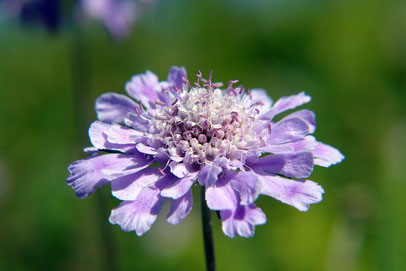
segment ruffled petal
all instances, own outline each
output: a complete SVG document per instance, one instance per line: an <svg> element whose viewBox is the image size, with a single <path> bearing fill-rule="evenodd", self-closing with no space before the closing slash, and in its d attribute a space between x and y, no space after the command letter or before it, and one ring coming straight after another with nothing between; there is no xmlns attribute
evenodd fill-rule
<svg viewBox="0 0 406 271"><path fill-rule="evenodd" d="M275 116L287 110L289 110L297 107L306 103L310 102L311 98L311 97L307 95L303 92L299 93L299 94L286 97L283 97L276 101L276 102L272 108L267 112L260 117L262 119L268 119L270 120Z"/></svg>
<svg viewBox="0 0 406 271"><path fill-rule="evenodd" d="M112 210L109 220L111 224L117 224L121 226L122 230L127 231L135 231L138 236L140 236L150 229L151 226L155 221L166 198L161 197L158 190L149 188L145 188L138 194L137 198L133 201L126 201L122 202L119 206Z"/></svg>
<svg viewBox="0 0 406 271"><path fill-rule="evenodd" d="M260 175L275 174L281 174L287 177L294 178L307 178L311 173L313 169L313 156L311 152L302 152L283 154L268 155L257 160L254 164L250 165L250 166L256 173Z"/></svg>
<svg viewBox="0 0 406 271"><path fill-rule="evenodd" d="M219 212L222 220L222 229L225 234L233 239L237 235L244 237L253 237L255 230L255 225L265 224L266 220L265 215L260 208L257 207L253 204L246 206L239 205L237 208L230 210L226 210Z"/></svg>
<svg viewBox="0 0 406 271"><path fill-rule="evenodd" d="M308 180L293 180L285 178L278 176L273 176L270 175L266 176L257 176L261 182L261 194L267 195L272 197L282 202L290 205L296 208L301 211L307 211L310 204L317 203L322 200L322 195L324 192L323 188L315 182Z"/></svg>
<svg viewBox="0 0 406 271"><path fill-rule="evenodd" d="M273 102L271 98L268 96L267 92L263 89L252 89L249 96L250 98L251 104L260 103L261 103L261 105L257 107L259 111L259 115L260 115L268 111L271 107Z"/></svg>
<svg viewBox="0 0 406 271"><path fill-rule="evenodd" d="M143 74L139 74L132 77L130 81L126 83L125 89L128 94L135 99L141 102L145 107L150 108L155 108L155 102L158 96L156 90L155 90L159 85L158 77L154 73L147 71Z"/></svg>
<svg viewBox="0 0 406 271"><path fill-rule="evenodd" d="M284 119L273 125L272 126L272 132L266 140L267 144L272 145L277 145L286 143L302 139L302 138L308 134L310 130L309 126L305 120L299 117L294 117L292 118Z"/></svg>
<svg viewBox="0 0 406 271"><path fill-rule="evenodd" d="M116 124L110 124L96 121L91 124L89 131L89 136L90 140L94 147L100 150L115 150L123 152L136 152L136 143L141 140L142 134L139 132L129 128Z"/></svg>
<svg viewBox="0 0 406 271"><path fill-rule="evenodd" d="M193 205L193 201L192 190L189 190L185 195L177 199L172 200L171 208L167 216L167 221L172 224L177 224L181 221L188 215L191 210Z"/></svg>
<svg viewBox="0 0 406 271"><path fill-rule="evenodd" d="M230 180L231 180L230 176L225 176L220 179L213 185L208 187L206 186L205 198L207 203L208 207L213 210L217 210L234 209L238 204L239 200L238 196L237 191L234 190L230 184Z"/></svg>
<svg viewBox="0 0 406 271"><path fill-rule="evenodd" d="M205 165L200 169L197 177L199 182L201 185L210 186L216 182L220 173L222 172L222 168L219 166L212 165L206 164L208 165Z"/></svg>
<svg viewBox="0 0 406 271"><path fill-rule="evenodd" d="M191 190L191 186L192 186L196 177L196 174L193 174L186 177L179 179L174 183L170 184L161 190L161 195L165 197L176 199L177 199L183 196L189 191Z"/></svg>
<svg viewBox="0 0 406 271"><path fill-rule="evenodd" d="M291 113L283 119L295 118L293 117L299 117L306 121L309 126L309 133L314 133L316 129L316 126L315 113L309 110L305 109Z"/></svg>
<svg viewBox="0 0 406 271"><path fill-rule="evenodd" d="M184 79L187 79L187 73L185 68L183 67L172 66L168 74L168 78L167 78L169 85L173 86L177 88L181 89L184 83Z"/></svg>
<svg viewBox="0 0 406 271"><path fill-rule="evenodd" d="M129 175L123 176L114 180L111 184L112 190L112 194L119 199L127 201L131 201L136 199L139 193L146 187L151 186L160 179L162 175L158 168L159 167L150 167L141 170L135 173Z"/></svg>
<svg viewBox="0 0 406 271"><path fill-rule="evenodd" d="M240 200L240 204L243 205L248 205L254 202L258 197L260 190L260 183L257 178L256 174L245 172L240 172L233 176L232 178L229 184L230 184L233 189L238 192Z"/></svg>
<svg viewBox="0 0 406 271"><path fill-rule="evenodd" d="M132 113L136 114L136 110L135 108L139 106L132 100L126 96L120 94L112 93L107 93L102 95L96 100L95 104L95 108L97 115L97 117L100 121L108 123L123 123L125 117L128 113Z"/></svg>
<svg viewBox="0 0 406 271"><path fill-rule="evenodd" d="M106 155L95 156L73 162L68 168L70 175L65 182L72 187L75 191L76 196L80 198L84 198L94 192L97 188L122 175L128 174L132 172L127 170L133 170L136 163L140 161L139 157L135 156L119 154L104 154Z"/></svg>
<svg viewBox="0 0 406 271"><path fill-rule="evenodd" d="M314 151L313 152L314 157L315 157L314 161L315 165L326 167L336 164L340 162L345 158L343 154L340 151L333 147L326 144L320 142L316 147Z"/></svg>

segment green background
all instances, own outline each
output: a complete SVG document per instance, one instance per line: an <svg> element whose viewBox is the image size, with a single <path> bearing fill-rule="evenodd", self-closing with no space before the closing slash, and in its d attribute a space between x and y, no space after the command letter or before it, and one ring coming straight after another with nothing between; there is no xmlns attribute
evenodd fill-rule
<svg viewBox="0 0 406 271"><path fill-rule="evenodd" d="M221 232L221 224L214 215L214 236L218 270L406 270L406 220L405 216L406 198L406 2L393 0L335 0L283 0L227 1L161 0L137 22L128 40L118 43L110 39L100 24L93 22L82 27L82 40L85 52L81 68L75 54L74 31L66 25L57 34L49 34L37 27L22 27L2 15L0 23L0 270L109 270L109 258L114 260L119 270L204 270L204 262L200 222L199 193L195 192L195 206L187 218L175 227L165 221L166 206L151 230L141 237L121 231L120 227L110 225L107 218L111 209L120 203L111 196L107 186L85 199L77 199L72 189L65 184L69 163L86 156L81 151L80 137L87 137L87 130L78 128L77 115L86 128L95 117L93 110L94 101L100 94L110 91L124 93L124 84L132 75L149 69L165 79L171 65L186 66L190 80L199 69L206 75L213 69L215 81L238 79L248 88L265 88L273 99L303 91L312 96L312 102L304 107L316 111L318 127L315 135L319 140L337 147L346 157L343 163L329 168L316 167L311 178L323 186L326 192L323 201L304 213L270 198L260 197L257 202L267 216L267 224L257 227L254 238L228 238ZM85 85L74 86L75 73L83 76ZM105 199L106 210L100 209L100 197ZM106 236L110 236L110 251L105 246Z"/></svg>

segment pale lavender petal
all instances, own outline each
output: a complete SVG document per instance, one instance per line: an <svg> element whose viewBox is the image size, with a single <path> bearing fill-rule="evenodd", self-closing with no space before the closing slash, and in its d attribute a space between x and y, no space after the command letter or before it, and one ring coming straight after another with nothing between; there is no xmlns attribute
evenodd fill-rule
<svg viewBox="0 0 406 271"><path fill-rule="evenodd" d="M188 215L191 210L193 205L193 201L192 190L189 190L185 195L177 199L172 200L171 208L167 216L167 221L172 224L177 224L181 221Z"/></svg>
<svg viewBox="0 0 406 271"><path fill-rule="evenodd" d="M262 151L278 154L281 153L297 152L304 151L313 151L316 147L319 144L313 136L306 136L301 139L296 141L295 141L279 145L268 145L259 149Z"/></svg>
<svg viewBox="0 0 406 271"><path fill-rule="evenodd" d="M309 110L305 109L304 109L292 113L285 117L284 119L299 117L305 120L309 126L310 127L309 132L310 133L314 133L315 129L316 131L316 126L315 113Z"/></svg>
<svg viewBox="0 0 406 271"><path fill-rule="evenodd" d="M180 179L174 183L167 186L161 190L161 195L165 197L174 198L172 199L177 199L183 196L189 191L190 191L196 177L196 173L191 175Z"/></svg>
<svg viewBox="0 0 406 271"><path fill-rule="evenodd" d="M126 171L134 166L135 162L139 160L138 157L129 155L117 154L104 154L106 155L94 156L81 160L79 160L71 164L68 168L70 175L66 181L66 183L74 189L77 197L82 198L86 197L95 191L99 187L118 177L118 174L123 175L131 173Z"/></svg>
<svg viewBox="0 0 406 271"><path fill-rule="evenodd" d="M306 103L310 102L311 98L311 97L307 95L303 92L299 93L299 94L286 97L283 97L276 101L271 110L264 114L259 118L263 119L267 119L271 120L272 118L280 113L284 112L284 111L292 109Z"/></svg>
<svg viewBox="0 0 406 271"><path fill-rule="evenodd" d="M123 176L112 181L111 185L112 189L112 194L119 199L127 201L131 201L136 199L138 195L145 187L152 186L163 176L157 167L150 167L141 170L135 173L129 175Z"/></svg>
<svg viewBox="0 0 406 271"><path fill-rule="evenodd" d="M258 159L255 163L249 166L257 173L261 175L274 174L281 174L287 177L296 178L307 178L311 173L313 169L313 156L311 152L298 152L296 153L281 154L269 155Z"/></svg>
<svg viewBox="0 0 406 271"><path fill-rule="evenodd" d="M184 80L182 79L187 79L187 73L185 68L183 67L172 66L168 74L168 79L167 77L168 82L170 85L178 88L181 89L184 83Z"/></svg>
<svg viewBox="0 0 406 271"><path fill-rule="evenodd" d="M155 102L158 97L156 90L155 90L159 85L158 77L153 73L147 70L146 73L133 76L130 81L126 84L125 88L127 93L136 100L141 101L142 104L148 108L155 108Z"/></svg>
<svg viewBox="0 0 406 271"><path fill-rule="evenodd" d="M187 168L185 163L181 163L173 161L169 164L171 172L171 173L178 177L179 178L183 178L188 175L189 175L189 171Z"/></svg>
<svg viewBox="0 0 406 271"><path fill-rule="evenodd" d="M113 224L117 224L121 226L122 230L127 231L136 231L137 236L140 236L150 229L151 226L155 221L166 198L161 197L158 190L149 188L145 188L138 194L137 198L133 201L125 201L121 203L118 207L112 210L109 220Z"/></svg>
<svg viewBox="0 0 406 271"><path fill-rule="evenodd" d="M208 187L206 186L205 198L207 203L208 207L213 210L218 210L235 209L238 204L239 200L239 196L235 190L234 190L230 184L230 176L225 176L220 179L213 185Z"/></svg>
<svg viewBox="0 0 406 271"><path fill-rule="evenodd" d="M225 234L233 239L237 235L244 237L253 237L255 229L255 225L265 224L266 220L265 215L260 208L257 207L253 204L246 206L239 205L237 208L230 210L226 210L219 212L222 220L222 229Z"/></svg>
<svg viewBox="0 0 406 271"><path fill-rule="evenodd" d="M146 145L142 143L140 143L136 145L137 150L142 153L146 154L153 155L157 154L158 152L157 148L151 147Z"/></svg>
<svg viewBox="0 0 406 271"><path fill-rule="evenodd" d="M271 127L272 131L268 138L266 139L266 143L270 145L277 145L286 143L302 139L305 136L310 132L310 128L306 121L301 118L297 117L292 117L294 118L285 119L278 122Z"/></svg>
<svg viewBox="0 0 406 271"><path fill-rule="evenodd" d="M135 108L138 106L135 102L126 96L120 94L112 93L107 93L102 95L96 100L95 107L98 119L103 122L110 123L120 123L124 122L125 116L130 112L135 114L136 112Z"/></svg>
<svg viewBox="0 0 406 271"><path fill-rule="evenodd" d="M308 180L293 180L285 178L278 176L273 176L270 175L266 176L257 176L261 182L261 194L267 195L272 197L282 202L290 205L302 211L307 211L310 204L317 203L322 200L322 195L324 192L323 188L315 182Z"/></svg>
<svg viewBox="0 0 406 271"><path fill-rule="evenodd" d="M271 107L273 102L271 98L268 96L267 92L263 89L251 89L250 94L251 100L251 104L260 103L261 105L257 107L259 111L259 115L260 115L268 111Z"/></svg>
<svg viewBox="0 0 406 271"><path fill-rule="evenodd" d="M222 168L221 167L208 164L203 166L202 167L199 172L197 177L200 184L203 185L210 186L216 182L220 173L222 172Z"/></svg>
<svg viewBox="0 0 406 271"><path fill-rule="evenodd" d="M319 142L319 143L316 147L316 148L313 152L314 157L315 157L314 161L315 165L326 167L336 164L340 162L344 159L344 156L340 151L333 147L323 143Z"/></svg>
<svg viewBox="0 0 406 271"><path fill-rule="evenodd" d="M240 172L233 176L232 178L229 184L230 184L233 189L239 194L240 202L241 205L248 205L254 202L258 197L260 190L260 183L255 173Z"/></svg>

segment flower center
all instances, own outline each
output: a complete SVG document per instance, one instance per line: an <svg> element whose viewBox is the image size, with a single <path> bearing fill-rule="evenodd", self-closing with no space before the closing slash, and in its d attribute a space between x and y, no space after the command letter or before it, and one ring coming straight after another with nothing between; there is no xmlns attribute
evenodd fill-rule
<svg viewBox="0 0 406 271"><path fill-rule="evenodd" d="M153 131L153 138L162 140L172 160L178 161L204 163L207 161L212 161L218 157L224 157L238 160L242 160L242 156L248 149L255 148L258 144L258 138L252 128L256 112L254 107L248 102L249 96L238 93L233 90L227 89L194 87L187 91L180 92L169 107L163 103L156 112L150 130Z"/></svg>

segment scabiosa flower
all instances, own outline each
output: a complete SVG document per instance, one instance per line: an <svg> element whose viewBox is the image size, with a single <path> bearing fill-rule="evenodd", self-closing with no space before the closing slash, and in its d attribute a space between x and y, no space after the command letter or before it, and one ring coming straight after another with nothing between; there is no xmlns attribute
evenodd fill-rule
<svg viewBox="0 0 406 271"><path fill-rule="evenodd" d="M277 121L274 116L310 101L310 97L303 93L279 99L274 105L263 89L245 90L243 86L233 87L238 81L231 81L224 89L222 83L213 83L210 75L207 80L197 73L197 81L192 87L188 82L185 68L173 66L166 81L159 82L157 76L150 71L134 76L126 85L126 92L130 97L114 93L103 94L97 99L95 107L98 118L89 128L89 134L93 147L85 149L92 156L75 162L69 166L70 175L67 182L75 191L78 198L84 198L106 183L111 183L112 194L123 202L111 212L110 220L111 224L119 224L124 231L134 231L140 236L151 228L166 198L172 202L167 218L168 223L177 224L187 216L193 206L192 187L198 185L205 187L205 199L209 208L218 212L221 218L223 232L230 237L238 236L253 237L255 226L267 222L264 213L254 203L260 194L271 196L302 211L307 211L310 204L320 202L324 191L321 186L308 179L315 165L328 167L341 161L344 157L337 149L318 141L311 135L315 130L315 116L313 112L305 109L294 112Z"/></svg>
<svg viewBox="0 0 406 271"><path fill-rule="evenodd" d="M137 7L136 3L132 0L81 0L81 7L85 14L94 19L101 21L114 39L121 40L125 38L129 34L130 30L136 19L137 13Z"/></svg>

